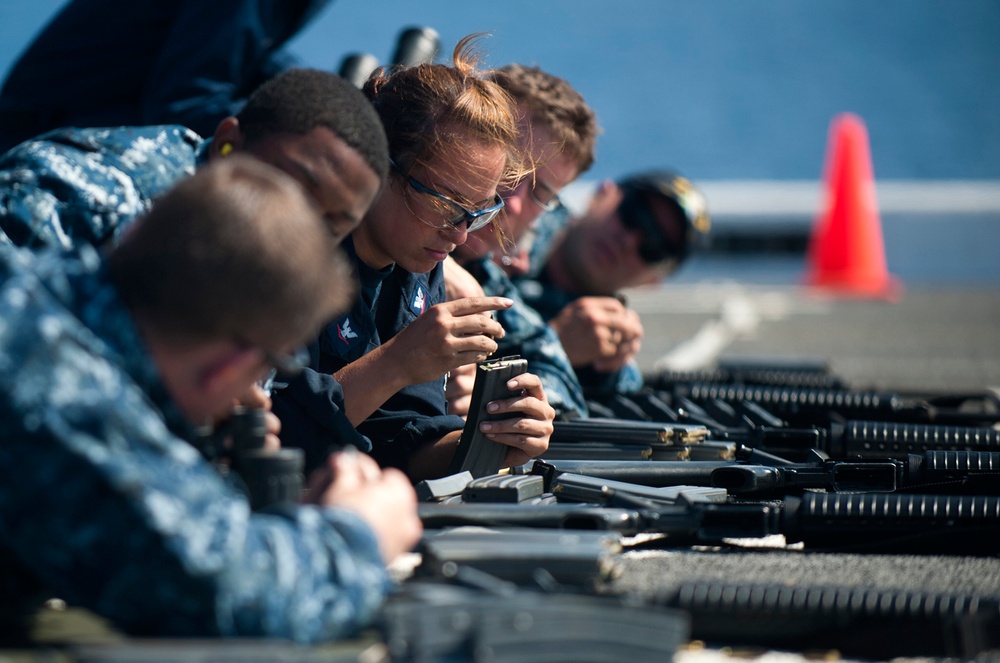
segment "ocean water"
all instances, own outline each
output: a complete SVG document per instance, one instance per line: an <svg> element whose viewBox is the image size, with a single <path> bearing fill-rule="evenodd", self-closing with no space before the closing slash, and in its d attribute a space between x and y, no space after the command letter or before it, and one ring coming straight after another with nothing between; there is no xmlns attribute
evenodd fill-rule
<svg viewBox="0 0 1000 663"><path fill-rule="evenodd" d="M449 59L455 42L468 33L490 33L482 43L485 65L497 66L514 61L538 65L569 80L595 108L604 131L598 143L598 161L588 177L615 177L640 168L671 166L696 179L807 179L819 177L829 122L835 114L849 110L862 116L869 129L877 177L896 179L1000 179L1000 4L994 0L840 0L820 3L797 0L622 0L510 0L500 3L447 0L334 0L290 46L307 65L337 69L347 53L368 52L384 62L390 58L401 30L412 25L433 27L441 36L441 59ZM63 4L63 0L4 0L0 5L0 73L5 70L44 22Z"/></svg>
<svg viewBox="0 0 1000 663"><path fill-rule="evenodd" d="M1000 4L994 0L843 0L815 3L792 0L624 0L616 4L601 0L510 0L504 3L460 2L456 0L334 0L289 47L306 65L337 70L346 55L363 52L388 62L403 28L428 25L439 33L442 45L439 60L448 60L455 42L469 33L488 33L481 43L485 67L516 61L539 66L570 81L596 110L603 132L597 144L598 163L583 177L591 181L647 168L673 167L698 182L743 180L814 181L821 177L829 124L839 112L856 112L868 128L877 181L974 180L987 188L1000 186ZM946 215L904 224L900 234L886 217L889 262L923 264L927 277L954 279L964 263L977 278L997 279L994 258L982 255L1000 218L994 208L983 221L956 224ZM0 5L0 76L3 72L64 0L4 0ZM920 260L913 256L925 246L950 254L948 260ZM941 223L970 230L962 238Z"/></svg>

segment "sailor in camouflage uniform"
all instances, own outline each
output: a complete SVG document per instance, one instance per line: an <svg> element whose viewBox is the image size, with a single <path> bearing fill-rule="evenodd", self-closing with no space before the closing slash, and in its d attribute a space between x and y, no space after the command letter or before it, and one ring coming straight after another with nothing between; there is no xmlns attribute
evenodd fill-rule
<svg viewBox="0 0 1000 663"><path fill-rule="evenodd" d="M350 634L370 620L390 586L383 563L415 543L420 528L412 488L401 472L380 473L375 464L354 471L356 486L338 486L352 468L335 457L339 479L310 493L307 505L284 504L266 512L251 512L247 499L229 485L192 445L194 426L221 416L281 352L286 352L349 302L350 289L330 288L347 271L318 215L292 180L274 168L243 156L204 168L169 192L104 261L92 247L34 254L20 248L0 252L0 548L15 565L9 568L5 608L53 595L104 616L129 633L149 635L282 637L308 644Z"/></svg>
<svg viewBox="0 0 1000 663"><path fill-rule="evenodd" d="M608 321L612 328L623 316L624 302L618 291L625 288L661 282L682 265L694 249L703 243L709 231L710 223L703 194L688 179L669 171L651 171L627 177L617 183L604 183L597 191L588 209L581 217L568 221L564 215L548 214L539 219L530 255L531 270L514 279L524 299L548 321L572 320L575 324L567 324L565 333L580 334L582 318L567 316L572 307L589 298L595 306L618 312ZM642 387L642 375L633 359L616 370L600 370L595 365L575 366L588 398L600 400L618 393L633 393ZM611 297L619 297L620 303L612 301Z"/></svg>
<svg viewBox="0 0 1000 663"><path fill-rule="evenodd" d="M513 275L512 285L527 306L551 329L548 322L579 297L555 286L546 277L544 269L545 261L556 239L566 228L571 218L567 207L561 206L557 209L541 214L532 229L531 240L524 250L527 257L522 259L523 264L528 266L525 272ZM643 385L643 377L636 363L631 360L616 370L607 372L596 371L592 366L573 366L575 378L586 401L602 401L616 394L630 394L639 391ZM552 329L557 340L560 336Z"/></svg>
<svg viewBox="0 0 1000 663"><path fill-rule="evenodd" d="M330 72L295 68L277 76L256 90L239 114L221 121L212 140L205 141L184 127L174 126L58 130L19 145L0 158L0 244L25 246L34 249L88 244L102 248L115 241L136 218L147 212L158 195L205 164L238 153L250 154L283 170L299 181L318 203L333 235L340 238L354 227L371 204L386 175L388 160L384 131L368 100L352 85ZM303 392L297 404L315 416L275 409L289 439L323 438L323 456L330 447L351 444L366 451L371 445L343 416L343 392L340 384L328 376L319 378Z"/></svg>

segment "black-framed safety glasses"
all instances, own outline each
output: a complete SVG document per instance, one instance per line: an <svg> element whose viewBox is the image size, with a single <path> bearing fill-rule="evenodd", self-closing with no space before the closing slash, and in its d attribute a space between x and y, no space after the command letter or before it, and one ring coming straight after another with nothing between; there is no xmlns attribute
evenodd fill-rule
<svg viewBox="0 0 1000 663"><path fill-rule="evenodd" d="M406 178L408 185L417 192L428 195L445 202L458 212L446 220L447 225L440 226L441 229L456 229L463 223L467 223L467 232L473 232L482 228L489 224L504 207L504 202L500 195L496 195L491 206L478 210L469 210L451 198L427 186L412 176L404 173L394 160L389 160L392 167L401 175Z"/></svg>

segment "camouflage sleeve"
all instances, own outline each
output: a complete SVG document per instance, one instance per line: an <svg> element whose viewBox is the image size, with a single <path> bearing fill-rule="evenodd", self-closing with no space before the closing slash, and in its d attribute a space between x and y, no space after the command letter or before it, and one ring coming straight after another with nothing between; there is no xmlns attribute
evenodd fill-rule
<svg viewBox="0 0 1000 663"><path fill-rule="evenodd" d="M616 372L615 389L617 393L626 394L636 393L642 389L644 385L644 380L643 375L635 360L631 360Z"/></svg>
<svg viewBox="0 0 1000 663"><path fill-rule="evenodd" d="M16 288L8 281L0 292L0 483L0 543L60 598L102 614L132 634L270 636L310 643L348 635L369 621L390 587L373 533L356 515L336 510L290 505L283 511L253 514L243 496L233 491L191 445L170 433L157 407L121 365L122 359L76 319L30 288Z"/></svg>
<svg viewBox="0 0 1000 663"><path fill-rule="evenodd" d="M154 197L171 186L181 177L193 173L195 153L202 141L196 134L178 126L128 127L101 129L66 129L54 131L14 147L0 157L0 229L7 243L33 249L52 247L70 248L84 244L99 246L113 238L132 221L147 211Z"/></svg>
<svg viewBox="0 0 1000 663"><path fill-rule="evenodd" d="M498 355L518 354L528 360L528 370L540 377L550 405L561 413L573 413L586 417L588 413L583 391L568 357L555 331L542 320L541 316L524 302L518 290L498 267L488 260L481 264L483 272L481 283L487 295L509 297L516 303L511 308L497 312L497 319L505 331L505 336L498 340Z"/></svg>
<svg viewBox="0 0 1000 663"><path fill-rule="evenodd" d="M79 164L66 157L66 151L43 141L22 144L8 152L0 163L0 230L12 244L34 249L54 246L69 248L80 241L96 246L111 234L115 218L102 212L97 203L113 193L99 185L89 186ZM95 204L88 206L80 196L90 196Z"/></svg>
<svg viewBox="0 0 1000 663"><path fill-rule="evenodd" d="M555 331L541 320L542 319L522 302L513 307L497 313L497 318L507 333L499 342L498 355L517 354L528 360L528 370L541 378L549 404L560 413L572 412L582 417L589 415L583 393L575 372Z"/></svg>
<svg viewBox="0 0 1000 663"><path fill-rule="evenodd" d="M230 492L193 451L176 450L167 457L155 448L145 448L144 435L166 435L150 418L143 431L114 424L103 432L122 448L113 449L90 435L74 435L74 440L42 440L40 434L5 445L0 455L5 494L0 505L4 544L57 595L72 604L90 608L130 632L147 635L283 637L307 644L349 635L370 620L389 587L374 535L357 517L347 512L303 506L291 507L280 513L252 514L245 500Z"/></svg>

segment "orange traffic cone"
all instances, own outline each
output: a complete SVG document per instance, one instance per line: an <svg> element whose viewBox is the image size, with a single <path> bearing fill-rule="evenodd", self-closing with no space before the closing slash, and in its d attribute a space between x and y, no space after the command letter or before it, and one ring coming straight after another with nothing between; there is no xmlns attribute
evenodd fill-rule
<svg viewBox="0 0 1000 663"><path fill-rule="evenodd" d="M826 197L813 229L807 253L807 284L834 294L896 300L902 291L901 282L888 272L876 195L867 131L862 120L856 115L845 113L835 117L831 124L827 157L824 176Z"/></svg>

